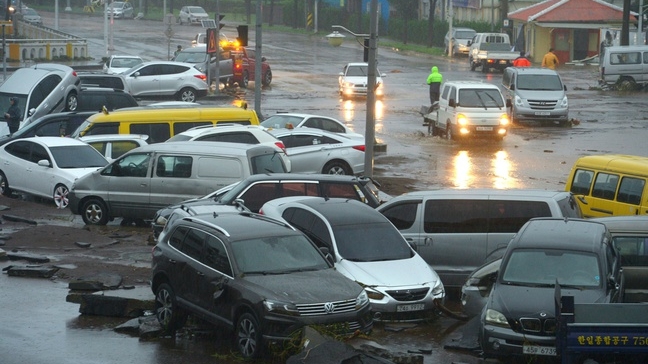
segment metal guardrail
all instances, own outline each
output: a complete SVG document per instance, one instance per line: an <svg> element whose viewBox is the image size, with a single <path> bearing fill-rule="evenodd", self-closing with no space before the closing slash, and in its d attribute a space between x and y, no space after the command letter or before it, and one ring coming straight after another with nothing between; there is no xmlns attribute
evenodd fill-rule
<svg viewBox="0 0 648 364"><path fill-rule="evenodd" d="M17 20L12 25L16 27L17 34L25 38L6 39L7 55L9 59L20 62L25 62L35 60L54 60L63 59L68 60L83 59L87 59L88 55L88 49L87 40L70 34L39 25L32 24Z"/></svg>

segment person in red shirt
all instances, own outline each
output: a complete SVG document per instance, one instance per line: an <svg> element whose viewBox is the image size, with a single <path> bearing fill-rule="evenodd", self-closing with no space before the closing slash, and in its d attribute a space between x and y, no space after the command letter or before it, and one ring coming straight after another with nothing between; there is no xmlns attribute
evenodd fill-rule
<svg viewBox="0 0 648 364"><path fill-rule="evenodd" d="M513 61L513 66L516 67L531 67L532 65L530 61L525 57L525 53L526 52L522 51L520 52L520 56Z"/></svg>

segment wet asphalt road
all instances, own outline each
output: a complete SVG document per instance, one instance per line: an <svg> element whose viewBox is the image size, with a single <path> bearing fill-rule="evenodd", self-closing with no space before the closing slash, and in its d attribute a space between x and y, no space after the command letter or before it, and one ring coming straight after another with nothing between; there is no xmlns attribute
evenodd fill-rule
<svg viewBox="0 0 648 364"><path fill-rule="evenodd" d="M604 153L644 154L647 124L645 92L623 93L598 90L596 66L565 66L559 70L567 86L572 118L580 123L570 128L542 125L515 126L502 142L478 140L463 143L451 142L427 135L419 110L429 100L425 80L431 65L437 65L446 79L462 79L498 83L502 75L470 72L465 58L449 59L404 53L397 50L381 48L378 52L379 69L385 74L386 98L377 103L376 137L387 146L387 154L376 156L376 175L416 178L413 189L435 189L445 187L473 188L478 187L563 189L571 164L582 155ZM214 358L214 353L227 355L228 349L210 337L146 342L111 330L118 320L79 316L77 304L65 303L66 285L46 280L9 277L4 273L0 277L0 339L0 363L64 363L228 363L230 359ZM362 59L362 48L350 39L341 48L331 48L322 36L289 35L269 32L263 35L263 53L271 64L274 76L272 85L261 91L262 115L269 115L281 111L314 113L332 116L344 121L357 132L364 133L366 108L362 100L342 101L337 94L337 74L345 63ZM424 363L481 363L480 359L470 353L442 349L446 340L461 339L461 324L453 319L442 317L434 322L398 332L376 330L373 339L394 350L404 351L431 348L433 354L424 356ZM136 54L148 59L165 59L168 44L187 46L200 27L175 26L173 39L167 44L162 23L148 21L116 20L112 31L116 54ZM102 18L61 13L58 29L88 38L91 56L98 58L106 54ZM254 88L235 92L236 97L254 105ZM53 26L53 14L43 13L45 25ZM235 37L235 27L227 26L223 29L228 36Z"/></svg>

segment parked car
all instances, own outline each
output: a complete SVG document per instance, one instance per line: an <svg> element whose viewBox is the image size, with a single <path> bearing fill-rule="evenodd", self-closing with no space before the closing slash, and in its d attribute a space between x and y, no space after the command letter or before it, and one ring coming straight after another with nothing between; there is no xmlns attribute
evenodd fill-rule
<svg viewBox="0 0 648 364"><path fill-rule="evenodd" d="M199 198L183 201L178 204L168 206L157 211L152 224L154 236L157 236L167 222L169 215L177 208L181 206L189 207L207 205L227 205L232 207L241 204L253 212L258 212L264 203L277 198L289 196L308 196L337 197L358 200L374 208L392 197L379 190L380 189L372 179L363 177L323 174L274 173L270 174L256 174L248 177L239 182L222 188Z"/></svg>
<svg viewBox="0 0 648 364"><path fill-rule="evenodd" d="M183 6L179 12L178 21L180 25L187 24L191 25L196 24L200 25L202 20L206 20L210 19L210 18L206 11L200 6Z"/></svg>
<svg viewBox="0 0 648 364"><path fill-rule="evenodd" d="M0 87L0 110L7 110L9 106L9 97L17 97L17 104L23 114L21 120L21 127L38 118L50 113L65 111L75 111L78 105L77 100L78 89L80 82L76 73L72 68L64 65L49 63L43 63L28 67L18 68ZM9 134L8 126L4 123L0 123L0 136Z"/></svg>
<svg viewBox="0 0 648 364"><path fill-rule="evenodd" d="M447 55L449 52L450 40L453 44L453 55L462 54L469 55L470 47L466 44L473 38L476 33L475 29L460 27L453 27L452 32L448 31L444 38L444 53Z"/></svg>
<svg viewBox="0 0 648 364"><path fill-rule="evenodd" d="M339 73L338 84L339 82L339 93L341 97L367 96L368 75L368 63L349 63L344 66L343 71ZM384 96L384 85L382 77L386 77L386 74L380 73L378 69L376 69L376 84L375 93L376 97L380 97Z"/></svg>
<svg viewBox="0 0 648 364"><path fill-rule="evenodd" d="M37 136L41 137L48 136L70 136L87 118L96 112L75 112L66 112L49 114L35 120L24 126L14 133L10 135L0 136L0 145L3 145L13 140Z"/></svg>
<svg viewBox="0 0 648 364"><path fill-rule="evenodd" d="M168 61L153 61L142 63L124 72L123 73L132 95L136 97L149 98L174 98L179 101L194 102L199 98L203 97L207 94L208 86L206 80L206 75L197 69L193 64Z"/></svg>
<svg viewBox="0 0 648 364"><path fill-rule="evenodd" d="M218 64L215 55L207 54L205 44L184 49L174 56L173 61L194 64L197 69L207 75L207 64L209 60L209 76L212 81L216 81L216 65L219 64L219 80L225 83L233 76L233 61L230 57L229 51L223 51L222 48L219 57Z"/></svg>
<svg viewBox="0 0 648 364"><path fill-rule="evenodd" d="M134 18L134 10L131 2L127 1L113 1L107 5L106 13L111 17L119 19Z"/></svg>
<svg viewBox="0 0 648 364"><path fill-rule="evenodd" d="M94 135L78 138L82 141L90 145L98 151L110 162L111 162L120 157L127 152L133 149L143 146L148 145L147 141L148 137L147 135L126 134L104 134L102 135Z"/></svg>
<svg viewBox="0 0 648 364"><path fill-rule="evenodd" d="M442 301L445 296L444 286L436 273L412 248L395 227L382 215L374 209L356 200L347 199L297 196L280 198L265 203L259 212L265 215L284 220L303 232L321 249L328 249L337 270L352 281L360 283L364 287L371 302L372 311L376 313L375 319L389 321L416 321L433 317L437 310L435 300Z"/></svg>
<svg viewBox="0 0 648 364"><path fill-rule="evenodd" d="M268 131L284 143L291 162L291 171L295 173L313 173L359 175L364 172L364 154L365 148L364 141L356 140L340 134L331 133L318 129L301 127L297 129L274 129Z"/></svg>
<svg viewBox="0 0 648 364"><path fill-rule="evenodd" d="M89 225L104 225L116 217L132 220L139 225L152 218L159 209L184 200L201 196L214 190L239 181L252 174L274 172L287 172L281 158L276 158L276 149L266 146L229 143L201 142L187 142L165 143L153 144L133 149L107 166L77 180L72 187L70 193L70 208L73 214L81 215L84 222Z"/></svg>
<svg viewBox="0 0 648 364"><path fill-rule="evenodd" d="M117 73L89 72L79 72L78 76L80 80L80 88L89 87L96 87L118 89L130 93L130 90L126 81L125 77L121 74Z"/></svg>
<svg viewBox="0 0 648 364"><path fill-rule="evenodd" d="M620 294L623 290L621 262L617 249L612 245L610 232L603 223L580 219L548 218L535 218L526 223L508 245L503 257L499 273L481 315L478 339L485 358L517 358L518 362L525 356L556 356L556 285L560 285L562 296L574 296L574 303L613 303L619 301Z"/></svg>
<svg viewBox="0 0 648 364"><path fill-rule="evenodd" d="M268 129L278 129L282 128L291 129L299 127L306 127L324 130L333 133L339 133L354 139L364 140L364 135L356 133L351 130L343 123L333 118L324 116L308 114L288 113L278 113L265 119L260 125Z"/></svg>
<svg viewBox="0 0 648 364"><path fill-rule="evenodd" d="M137 56L123 55L111 55L106 61L102 67L104 72L110 74L118 74L123 72L135 66L144 62L142 58Z"/></svg>
<svg viewBox="0 0 648 364"><path fill-rule="evenodd" d="M78 111L92 111L99 112L112 111L123 108L139 106L137 102L132 95L119 89L95 87L82 87L78 95Z"/></svg>
<svg viewBox="0 0 648 364"><path fill-rule="evenodd" d="M108 164L107 160L93 148L85 143L70 138L52 137L33 137L12 141L0 147L0 158L3 162L0 168L0 193L6 196L10 196L14 190L53 200L57 207L62 209L68 206L68 195L70 187L76 179Z"/></svg>
<svg viewBox="0 0 648 364"><path fill-rule="evenodd" d="M191 42L192 46L192 47L201 46L202 46L206 45L207 41L206 40L206 33L202 32L195 34L194 40L193 38ZM219 36L221 47L225 47L232 44L231 43L231 42L227 36L221 31L219 31Z"/></svg>
<svg viewBox="0 0 648 364"><path fill-rule="evenodd" d="M163 236L153 249L151 288L155 295L155 313L162 328L168 332L174 332L183 326L188 314L192 315L232 332L235 345L245 360L261 356L267 347L279 345L298 336L305 325L326 326L337 335L350 336L357 332L369 332L373 325L368 297L360 285L345 278L331 264L320 250L300 232L282 222L255 214L245 213L211 213L174 219Z"/></svg>
<svg viewBox="0 0 648 364"><path fill-rule="evenodd" d="M466 316L471 317L479 316L485 306L500 268L502 260L501 256L498 258L488 261L476 269L469 275L461 289L461 297L460 301L462 306L462 311Z"/></svg>
<svg viewBox="0 0 648 364"><path fill-rule="evenodd" d="M601 55L599 67L600 77L599 83L604 87L615 86L621 90L633 90L645 87L648 83L648 63L647 59L648 45L641 44L635 45L609 46L604 48Z"/></svg>
<svg viewBox="0 0 648 364"><path fill-rule="evenodd" d="M22 16L22 20L28 23L36 25L42 25L42 19L40 15L32 8L23 8L21 12Z"/></svg>

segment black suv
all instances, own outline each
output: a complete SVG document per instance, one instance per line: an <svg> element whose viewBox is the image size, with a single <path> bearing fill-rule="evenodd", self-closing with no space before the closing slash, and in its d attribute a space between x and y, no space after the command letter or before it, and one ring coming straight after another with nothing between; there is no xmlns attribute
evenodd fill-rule
<svg viewBox="0 0 648 364"><path fill-rule="evenodd" d="M258 212L262 205L271 200L282 197L295 196L314 196L347 198L361 201L374 208L378 206L391 197L379 190L376 182L369 178L344 175L314 174L300 174L286 173L284 174L258 174L250 176L235 185L231 185L199 198L185 201L159 210L154 219L152 224L155 237L159 234L171 212L181 206L211 205L215 204L232 205L237 201L241 201L251 212Z"/></svg>
<svg viewBox="0 0 648 364"><path fill-rule="evenodd" d="M94 111L94 112L111 111L118 109L129 107L137 107L139 104L132 95L119 89L94 87L82 87L79 92L77 97L78 101L77 111Z"/></svg>
<svg viewBox="0 0 648 364"><path fill-rule="evenodd" d="M245 359L258 357L267 345L278 344L291 339L306 325L324 325L342 335L353 334L356 330L369 333L373 324L368 296L360 285L346 278L334 269L332 264L318 248L304 235L287 224L261 215L248 212L222 212L218 207L210 213L194 215L187 209L179 209L174 212L152 253L152 289L155 295L156 315L161 326L169 333L183 327L188 314L233 331L236 346Z"/></svg>
<svg viewBox="0 0 648 364"><path fill-rule="evenodd" d="M17 139L39 136L69 136L90 116L97 112L80 112L74 111L72 112L64 112L45 115L25 125L13 134L0 137L0 145L4 145L10 141Z"/></svg>

